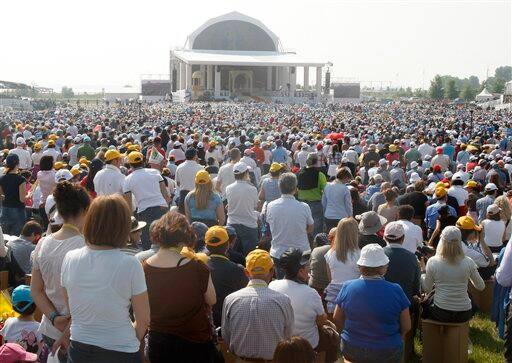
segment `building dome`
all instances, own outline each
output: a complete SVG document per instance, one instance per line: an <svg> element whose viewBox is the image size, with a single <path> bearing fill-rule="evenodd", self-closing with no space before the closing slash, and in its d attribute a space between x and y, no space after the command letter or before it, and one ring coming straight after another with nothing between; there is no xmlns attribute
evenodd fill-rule
<svg viewBox="0 0 512 363"><path fill-rule="evenodd" d="M205 23L189 36L187 42L187 48L197 50L245 51L270 51L275 52L279 51L279 38L258 20L237 12L232 12L216 18L211 19Z"/></svg>

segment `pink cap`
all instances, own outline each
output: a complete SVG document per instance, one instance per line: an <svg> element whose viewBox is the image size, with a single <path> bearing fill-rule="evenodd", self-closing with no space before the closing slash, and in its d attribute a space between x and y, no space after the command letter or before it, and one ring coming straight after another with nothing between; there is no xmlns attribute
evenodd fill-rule
<svg viewBox="0 0 512 363"><path fill-rule="evenodd" d="M20 345L13 343L6 343L0 347L0 361L4 363L16 363L20 361L29 362L36 362L38 358L36 354L25 351Z"/></svg>

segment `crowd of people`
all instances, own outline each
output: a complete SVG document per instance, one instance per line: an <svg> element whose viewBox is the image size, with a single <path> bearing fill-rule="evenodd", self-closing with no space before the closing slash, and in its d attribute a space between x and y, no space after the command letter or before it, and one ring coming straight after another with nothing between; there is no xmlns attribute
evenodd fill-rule
<svg viewBox="0 0 512 363"><path fill-rule="evenodd" d="M286 105L263 103L154 104L59 108L41 111L1 111L0 116L0 191L1 199L0 268L9 271L13 307L18 315L5 321L0 332L3 339L0 356L20 360L46 362L50 354L62 362L223 362L226 355L238 362L334 362L342 356L350 362L401 362L404 357L404 338L414 336L421 318L459 324L471 320L477 309L467 284L480 291L494 278L501 289L512 287L512 178L512 113L436 103L365 103L354 105ZM500 300L497 324L512 332L512 314ZM506 361L512 362L512 334L504 333Z"/></svg>

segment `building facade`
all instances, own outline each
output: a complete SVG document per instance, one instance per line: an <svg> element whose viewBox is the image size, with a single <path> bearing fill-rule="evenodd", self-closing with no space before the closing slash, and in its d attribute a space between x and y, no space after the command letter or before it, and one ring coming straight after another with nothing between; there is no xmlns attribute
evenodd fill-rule
<svg viewBox="0 0 512 363"><path fill-rule="evenodd" d="M183 48L171 50L170 57L170 81L174 99L185 100L212 99L230 99L236 97L247 97L280 100L284 102L324 101L330 95L322 95L322 69L329 63L325 61L301 58L295 52L284 52L278 37L262 23L258 20L236 12L232 12L209 20L189 35ZM304 85L299 91L297 87L297 73L300 71L304 72ZM310 87L310 73L312 67L316 75L315 87Z"/></svg>

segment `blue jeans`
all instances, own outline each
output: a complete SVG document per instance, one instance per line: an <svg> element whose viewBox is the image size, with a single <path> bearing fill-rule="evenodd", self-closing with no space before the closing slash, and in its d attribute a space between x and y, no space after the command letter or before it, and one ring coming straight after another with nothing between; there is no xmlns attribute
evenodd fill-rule
<svg viewBox="0 0 512 363"><path fill-rule="evenodd" d="M253 228L240 224L229 224L236 230L237 240L237 250L245 256L257 247L259 241L258 238L258 228Z"/></svg>
<svg viewBox="0 0 512 363"><path fill-rule="evenodd" d="M314 229L313 236L315 236L319 233L322 233L323 231L324 218L323 213L323 207L321 203L321 201L304 201L305 203L309 205L312 215L314 222Z"/></svg>
<svg viewBox="0 0 512 363"><path fill-rule="evenodd" d="M143 221L147 223L147 224L142 230L141 238L141 242L143 250L148 250L151 246L149 235L149 228L151 223L156 220L163 216L170 209L160 206L156 206L154 207L150 207L139 213L137 213L137 218L139 221Z"/></svg>
<svg viewBox="0 0 512 363"><path fill-rule="evenodd" d="M343 348L342 353L343 357L352 362L379 363L397 363L401 362L403 351L403 347L382 349L376 349L357 347L349 344L343 339Z"/></svg>
<svg viewBox="0 0 512 363"><path fill-rule="evenodd" d="M2 206L2 212L0 218L0 222L2 229L3 233L14 236L19 236L22 229L26 221L26 215L25 208L14 208Z"/></svg>

